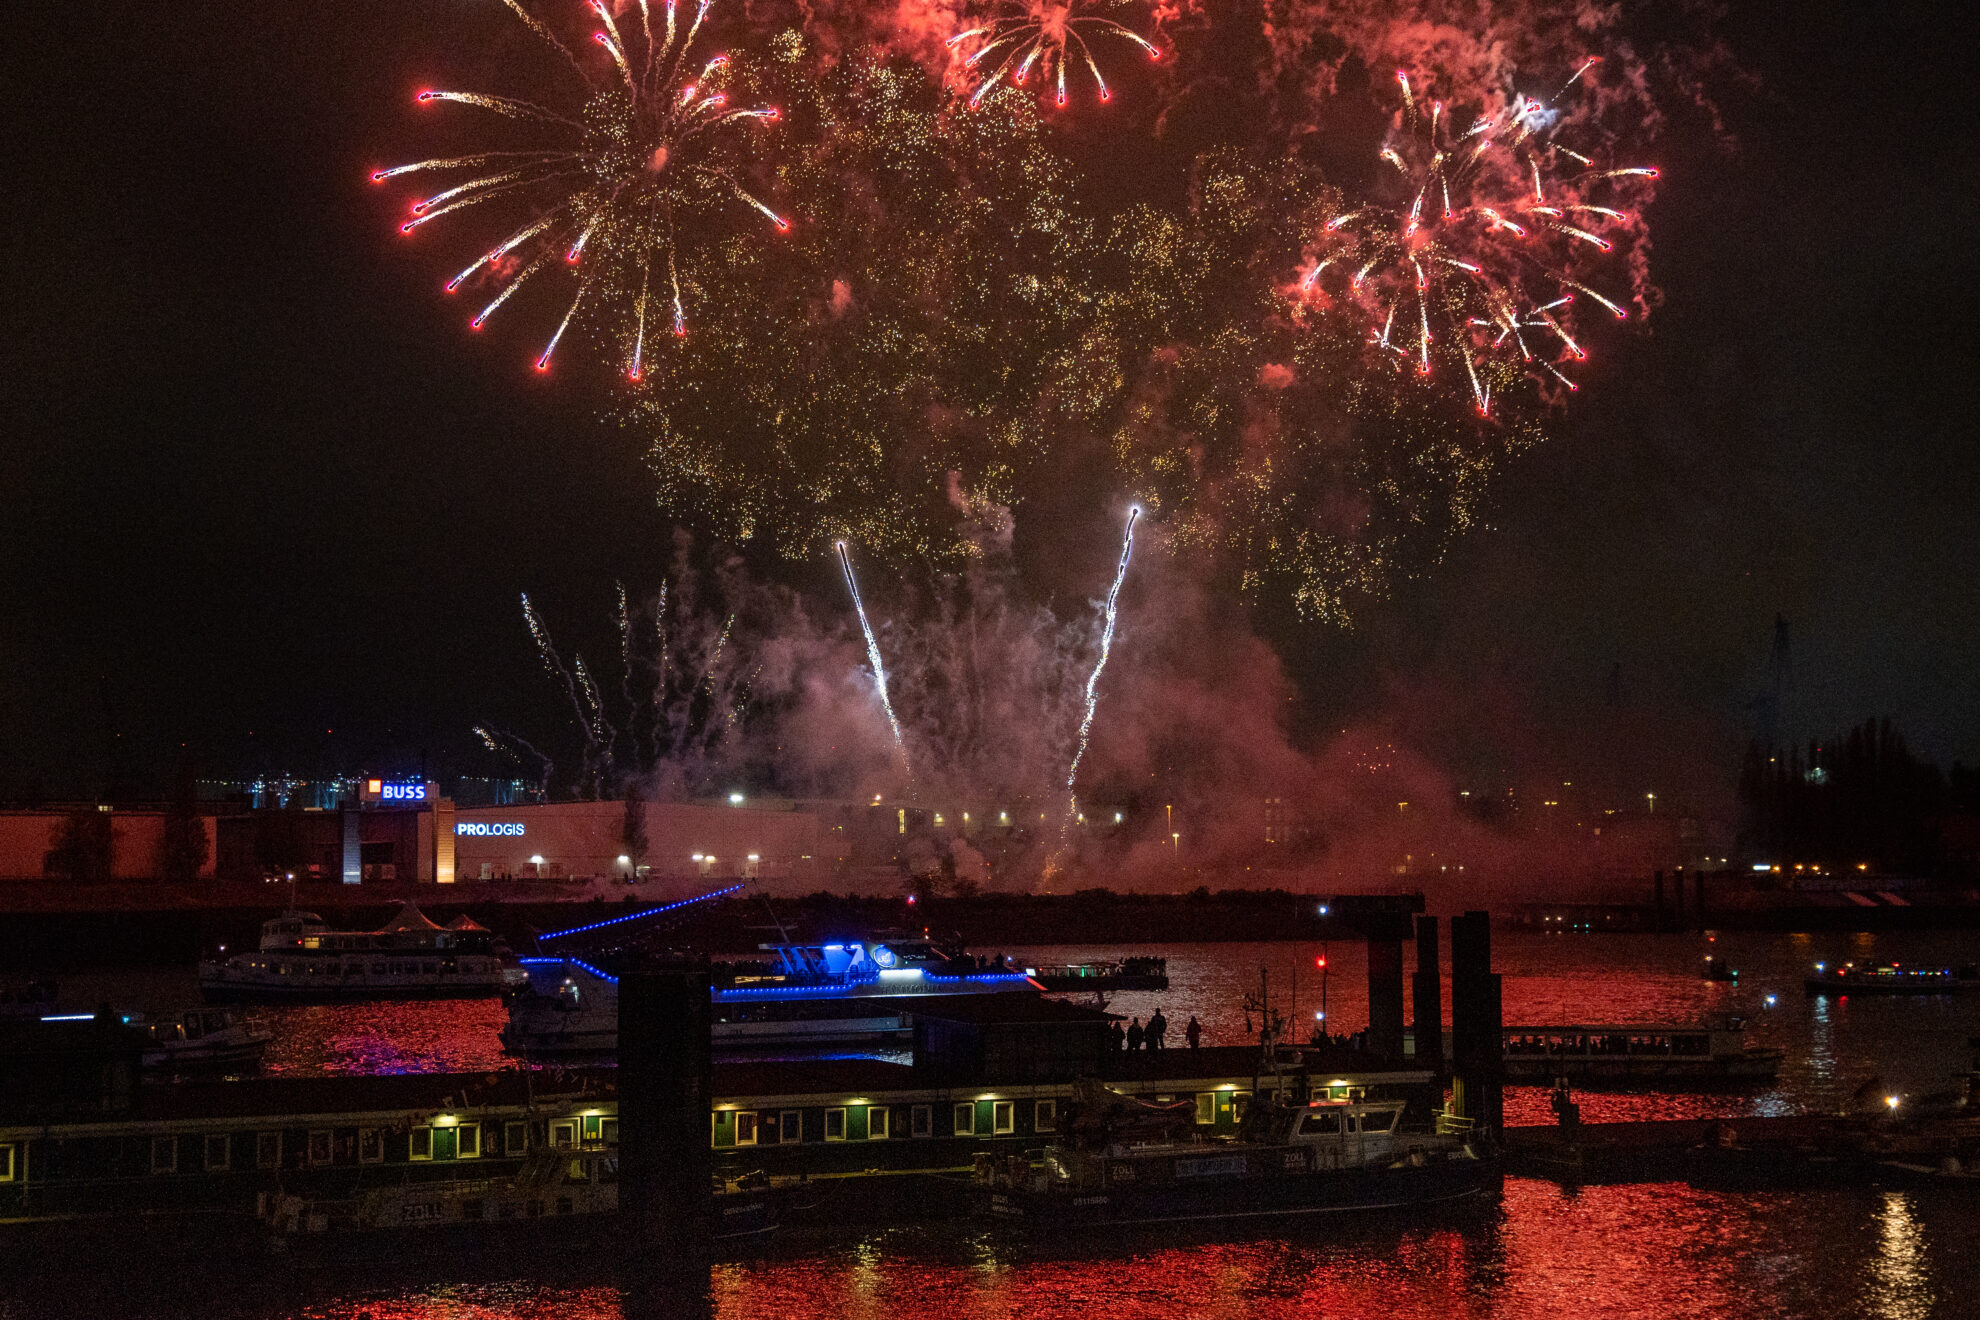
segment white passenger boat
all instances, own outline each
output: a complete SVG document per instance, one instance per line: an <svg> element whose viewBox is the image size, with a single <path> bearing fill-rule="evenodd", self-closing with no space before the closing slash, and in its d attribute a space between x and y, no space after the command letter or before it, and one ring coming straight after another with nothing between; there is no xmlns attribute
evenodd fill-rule
<svg viewBox="0 0 1980 1320"><path fill-rule="evenodd" d="M525 978L513 959L499 949L491 932L463 915L444 927L429 920L409 901L387 924L372 931L335 931L313 913L289 912L263 923L258 950L200 963L199 976L202 993L209 1001L352 1000L401 998L493 996L521 986Z"/></svg>
<svg viewBox="0 0 1980 1320"><path fill-rule="evenodd" d="M1503 1028L1503 1070L1506 1081L1543 1082L1565 1077L1582 1084L1652 1084L1667 1088L1673 1085L1758 1082L1775 1078L1783 1058L1781 1049L1750 1046L1746 1041L1743 1018L1731 1018L1709 1023L1667 1024L1512 1026Z"/></svg>

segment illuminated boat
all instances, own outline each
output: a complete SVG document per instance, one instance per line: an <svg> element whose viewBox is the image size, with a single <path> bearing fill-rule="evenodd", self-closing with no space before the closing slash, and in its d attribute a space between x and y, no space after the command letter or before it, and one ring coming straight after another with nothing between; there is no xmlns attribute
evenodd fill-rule
<svg viewBox="0 0 1980 1320"><path fill-rule="evenodd" d="M443 927L429 920L409 901L383 927L369 931L334 931L315 914L291 911L263 923L258 950L199 964L201 994L210 1001L347 1000L494 996L521 985L522 972L498 947L491 932L464 916Z"/></svg>
<svg viewBox="0 0 1980 1320"><path fill-rule="evenodd" d="M241 1020L232 1010L209 1008L186 1011L176 1016L150 1019L136 1014L126 1019L127 1024L145 1033L151 1041L140 1057L142 1065L148 1071L175 1074L211 1071L246 1071L258 1068L272 1039L272 1032Z"/></svg>
<svg viewBox="0 0 1980 1320"><path fill-rule="evenodd" d="M1043 1228L1091 1227L1370 1211L1496 1196L1503 1184L1499 1162L1464 1132L1403 1132L1404 1101L1314 1099L1304 1103L1257 1102L1249 1106L1235 1140L1192 1140L1197 1104L1152 1105L1091 1086L1070 1108L1062 1133L1037 1164L1021 1156L979 1156L974 1174L977 1212L994 1220Z"/></svg>
<svg viewBox="0 0 1980 1320"><path fill-rule="evenodd" d="M1027 975L995 964L987 966L956 949L946 949L918 936L825 944L778 943L760 946L767 959L715 967L712 1038L718 1056L780 1058L856 1050L907 1049L912 1041L912 1004L930 997L1040 991L1038 983ZM617 954L523 957L530 988L510 1002L508 1021L499 1035L508 1053L532 1058L605 1056L616 1052L618 1027Z"/></svg>
<svg viewBox="0 0 1980 1320"><path fill-rule="evenodd" d="M1025 971L1049 993L1137 990L1165 990L1169 986L1165 959L1159 957L1139 956L1120 959L1027 967Z"/></svg>
<svg viewBox="0 0 1980 1320"><path fill-rule="evenodd" d="M1908 995L1943 995L1980 987L1980 967L1970 964L1958 966L1932 965L1875 964L1860 966L1852 961L1833 966L1817 962L1814 972L1805 979L1805 990L1812 995L1885 994Z"/></svg>
<svg viewBox="0 0 1980 1320"><path fill-rule="evenodd" d="M1584 1085L1653 1085L1662 1089L1771 1081L1776 1076L1784 1056L1781 1049L1748 1045L1741 1017L1706 1023L1595 1025L1517 1026L1503 1028L1502 1070L1506 1081L1547 1082L1563 1077Z"/></svg>

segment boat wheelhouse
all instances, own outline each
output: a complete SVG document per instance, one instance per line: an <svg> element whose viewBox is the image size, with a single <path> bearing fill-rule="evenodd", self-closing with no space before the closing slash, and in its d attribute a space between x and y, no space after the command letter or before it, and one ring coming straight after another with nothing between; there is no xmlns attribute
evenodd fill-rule
<svg viewBox="0 0 1980 1320"><path fill-rule="evenodd" d="M512 959L499 949L492 933L463 915L445 926L430 921L409 901L383 927L368 931L334 931L316 914L290 911L263 923L258 950L199 964L201 992L208 1001L237 1000L261 1001L493 996L520 983L522 978Z"/></svg>
<svg viewBox="0 0 1980 1320"><path fill-rule="evenodd" d="M1516 1026L1503 1028L1503 1074L1508 1081L1545 1082L1564 1077L1584 1085L1646 1083L1661 1085L1770 1081L1778 1072L1784 1053L1779 1049L1748 1045L1742 1018L1731 1018L1712 1023L1666 1024Z"/></svg>

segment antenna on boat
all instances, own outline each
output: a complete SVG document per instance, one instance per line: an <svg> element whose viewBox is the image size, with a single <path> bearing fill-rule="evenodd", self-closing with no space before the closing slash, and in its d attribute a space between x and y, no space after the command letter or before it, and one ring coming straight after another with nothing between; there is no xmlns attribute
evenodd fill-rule
<svg viewBox="0 0 1980 1320"><path fill-rule="evenodd" d="M762 900L772 923L777 929L781 943L787 945L791 943L789 932L776 913L774 907L766 890L759 887L759 896Z"/></svg>

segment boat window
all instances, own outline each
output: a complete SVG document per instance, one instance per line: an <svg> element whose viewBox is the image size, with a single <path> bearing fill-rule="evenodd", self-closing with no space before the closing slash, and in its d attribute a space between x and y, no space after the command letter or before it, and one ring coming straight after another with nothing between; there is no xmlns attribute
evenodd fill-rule
<svg viewBox="0 0 1980 1320"><path fill-rule="evenodd" d="M307 1155L308 1161L311 1165L329 1164L332 1160L332 1133L328 1130L313 1130L308 1133Z"/></svg>
<svg viewBox="0 0 1980 1320"><path fill-rule="evenodd" d="M1361 1114L1349 1114L1344 1116L1345 1131L1351 1134L1362 1131Z"/></svg>
<svg viewBox="0 0 1980 1320"><path fill-rule="evenodd" d="M17 1145L13 1143L0 1143L0 1182L11 1182L17 1179Z"/></svg>
<svg viewBox="0 0 1980 1320"><path fill-rule="evenodd" d="M846 1108L841 1107L825 1109L824 1137L826 1141L844 1141L846 1134Z"/></svg>
<svg viewBox="0 0 1980 1320"><path fill-rule="evenodd" d="M1014 1132L1014 1103L1009 1101L998 1101L993 1103L993 1134L1009 1134Z"/></svg>
<svg viewBox="0 0 1980 1320"><path fill-rule="evenodd" d="M383 1134L379 1128L361 1128L358 1132L358 1158L360 1163L374 1164L383 1162L384 1156Z"/></svg>
<svg viewBox="0 0 1980 1320"><path fill-rule="evenodd" d="M1362 1129L1366 1132L1389 1132L1394 1129L1398 1113L1394 1111L1383 1111L1381 1112L1367 1112L1362 1117Z"/></svg>
<svg viewBox="0 0 1980 1320"><path fill-rule="evenodd" d="M756 1145L758 1138L758 1130L757 1115L753 1112L737 1112L733 1115L734 1135L734 1144L739 1146Z"/></svg>
<svg viewBox="0 0 1980 1320"><path fill-rule="evenodd" d="M152 1138L151 1149L151 1172L155 1174L176 1172L177 1160L177 1142L175 1137L161 1136Z"/></svg>
<svg viewBox="0 0 1980 1320"><path fill-rule="evenodd" d="M256 1151L256 1159L257 1167L265 1169L278 1168L280 1164L281 1148L281 1132L261 1132L257 1134Z"/></svg>
<svg viewBox="0 0 1980 1320"><path fill-rule="evenodd" d="M205 1137L203 1145L203 1161L206 1171L225 1171L229 1168L230 1145L228 1136L224 1134L210 1134Z"/></svg>
<svg viewBox="0 0 1980 1320"><path fill-rule="evenodd" d="M1195 1122L1200 1125L1207 1125L1215 1123L1216 1093L1206 1092L1196 1095L1196 1103Z"/></svg>
<svg viewBox="0 0 1980 1320"><path fill-rule="evenodd" d="M964 1102L955 1104L952 1117L953 1133L958 1136L974 1136L974 1117L975 1107L973 1103Z"/></svg>
<svg viewBox="0 0 1980 1320"><path fill-rule="evenodd" d="M503 1133L503 1152L507 1155L520 1155L527 1150L527 1128L525 1123L517 1121L505 1123Z"/></svg>
<svg viewBox="0 0 1980 1320"><path fill-rule="evenodd" d="M868 1138L873 1140L886 1139L890 1134L890 1110L884 1106L870 1106L868 1110Z"/></svg>
<svg viewBox="0 0 1980 1320"><path fill-rule="evenodd" d="M574 1147L577 1143L577 1126L575 1122L565 1121L553 1123L550 1130L552 1148L563 1149Z"/></svg>
<svg viewBox="0 0 1980 1320"><path fill-rule="evenodd" d="M1320 1135L1327 1136L1338 1135L1341 1130L1339 1113L1329 1112L1310 1112L1303 1116L1299 1129L1301 1135Z"/></svg>
<svg viewBox="0 0 1980 1320"><path fill-rule="evenodd" d="M477 1158L481 1155L480 1130L480 1123L463 1123L458 1126L458 1156L463 1159Z"/></svg>
<svg viewBox="0 0 1980 1320"><path fill-rule="evenodd" d="M409 1158L414 1161L427 1161L433 1158L432 1139L434 1130L428 1126L414 1127L410 1132Z"/></svg>
<svg viewBox="0 0 1980 1320"><path fill-rule="evenodd" d="M582 1117L582 1128L583 1140L588 1143L599 1140L601 1128L601 1116L596 1114L587 1114Z"/></svg>
<svg viewBox="0 0 1980 1320"><path fill-rule="evenodd" d="M780 1142L786 1144L797 1144L802 1142L802 1112L798 1110L785 1110L780 1112Z"/></svg>
<svg viewBox="0 0 1980 1320"><path fill-rule="evenodd" d="M605 1118L601 1124L601 1142L610 1145L616 1145L619 1139L619 1120L615 1118Z"/></svg>
<svg viewBox="0 0 1980 1320"><path fill-rule="evenodd" d="M1041 1133L1047 1133L1056 1131L1056 1099L1043 1099L1036 1102L1034 1121L1034 1131Z"/></svg>
<svg viewBox="0 0 1980 1320"><path fill-rule="evenodd" d="M1242 1122L1246 1116L1252 1097L1250 1092L1244 1091L1233 1092L1232 1102L1233 1121Z"/></svg>
<svg viewBox="0 0 1980 1320"><path fill-rule="evenodd" d="M914 1138L925 1138L932 1135L932 1107L928 1105L914 1105L911 1111L911 1119L910 1136Z"/></svg>

